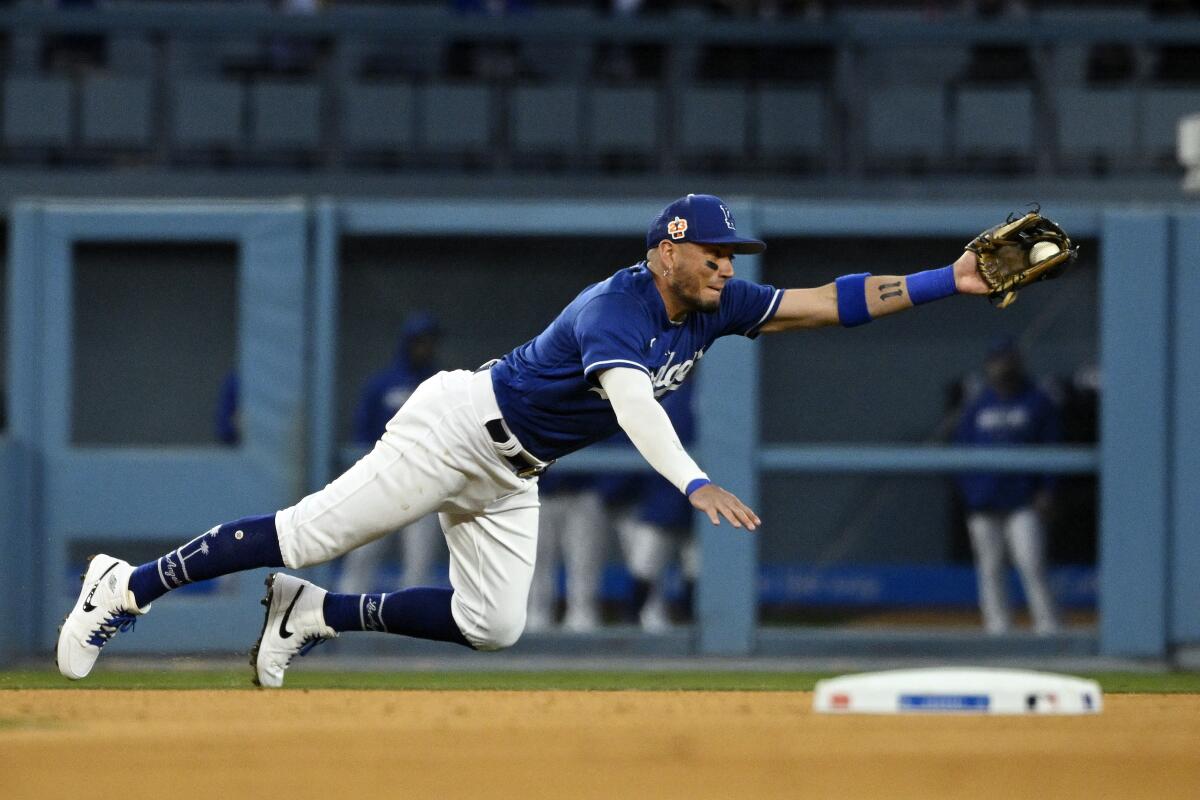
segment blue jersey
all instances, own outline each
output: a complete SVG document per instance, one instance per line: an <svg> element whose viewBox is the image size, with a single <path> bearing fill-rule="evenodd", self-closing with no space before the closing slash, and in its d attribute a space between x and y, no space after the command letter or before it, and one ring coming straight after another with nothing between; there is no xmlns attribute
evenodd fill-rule
<svg viewBox="0 0 1200 800"><path fill-rule="evenodd" d="M1031 383L1027 383L1012 397L1004 398L988 387L964 409L954 440L961 444L984 445L1014 445L1058 442L1061 438L1058 411L1051 399ZM958 483L968 509L1006 511L1031 505L1035 492L1052 485L1052 478L1043 475L1014 473L969 473L958 476Z"/></svg>
<svg viewBox="0 0 1200 800"><path fill-rule="evenodd" d="M728 280L722 291L718 310L712 313L691 313L679 323L670 322L649 268L642 262L582 291L540 335L507 354L491 369L495 394L504 419L525 449L543 460L552 460L611 436L620 429L612 408L597 379L605 369L616 367L640 369L649 375L658 399L679 387L710 345L721 336L737 334L754 337L778 309L783 291L737 279Z"/></svg>

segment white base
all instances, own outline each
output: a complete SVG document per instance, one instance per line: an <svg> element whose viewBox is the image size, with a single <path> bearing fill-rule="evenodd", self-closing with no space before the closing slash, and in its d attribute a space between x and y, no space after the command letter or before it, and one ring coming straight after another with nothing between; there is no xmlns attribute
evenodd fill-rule
<svg viewBox="0 0 1200 800"><path fill-rule="evenodd" d="M914 713L995 714L1097 714L1102 708L1102 693L1097 682L1070 676L1032 671L966 667L962 668L945 668L886 671L843 676L817 682L813 706L817 713L855 713L878 714Z"/></svg>

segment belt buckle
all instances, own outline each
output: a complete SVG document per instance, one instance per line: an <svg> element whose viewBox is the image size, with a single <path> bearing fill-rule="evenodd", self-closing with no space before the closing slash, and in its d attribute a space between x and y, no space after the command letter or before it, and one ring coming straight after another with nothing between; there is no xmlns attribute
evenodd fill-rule
<svg viewBox="0 0 1200 800"><path fill-rule="evenodd" d="M530 465L520 469L516 470L517 477L524 479L541 475L554 463L553 459L552 461L537 465Z"/></svg>

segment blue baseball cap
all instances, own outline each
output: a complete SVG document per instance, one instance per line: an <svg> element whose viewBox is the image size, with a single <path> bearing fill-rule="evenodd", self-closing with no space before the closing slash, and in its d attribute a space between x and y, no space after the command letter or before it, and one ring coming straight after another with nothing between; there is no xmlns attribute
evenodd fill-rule
<svg viewBox="0 0 1200 800"><path fill-rule="evenodd" d="M763 252L767 247L763 241L738 235L733 215L727 205L718 197L706 194L689 194L667 205L653 221L647 233L646 243L648 249L654 248L663 240L704 244L722 244L733 245L735 254L755 254Z"/></svg>

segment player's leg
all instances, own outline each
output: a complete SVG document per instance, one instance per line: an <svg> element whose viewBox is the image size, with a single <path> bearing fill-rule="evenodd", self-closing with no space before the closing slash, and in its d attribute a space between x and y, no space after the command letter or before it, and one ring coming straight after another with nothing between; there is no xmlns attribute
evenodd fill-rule
<svg viewBox="0 0 1200 800"><path fill-rule="evenodd" d="M1005 579L1003 516L989 512L973 512L968 515L967 524L975 559L979 597L985 630L992 635L1006 632L1010 626L1010 617Z"/></svg>
<svg viewBox="0 0 1200 800"><path fill-rule="evenodd" d="M461 644L480 650L497 650L514 644L525 626L527 599L535 561L538 518L536 482L529 482L523 491L504 497L482 513L446 512L439 516L449 548L451 589L433 588L409 589L388 594L346 595L327 594L324 599L324 622L335 631L379 631Z"/></svg>
<svg viewBox="0 0 1200 800"><path fill-rule="evenodd" d="M153 561L136 568L126 561L104 554L95 555L89 562L77 602L60 627L56 649L56 662L61 674L71 679L81 679L89 674L101 650L116 633L131 628L136 617L149 612L152 602L166 592L186 584L253 567L284 565L275 531L274 515L249 517L216 527Z"/></svg>
<svg viewBox="0 0 1200 800"><path fill-rule="evenodd" d="M1046 572L1044 527L1038 514L1033 508L1024 508L1011 513L1007 521L1006 533L1013 560L1021 577L1034 627L1035 632L1042 635L1052 634L1059 629L1055 605Z"/></svg>
<svg viewBox="0 0 1200 800"><path fill-rule="evenodd" d="M441 494L439 517L450 549L451 588L415 588L386 594L350 595L329 594L307 582L277 574L267 596L268 613L253 658L259 683L278 686L292 658L301 652L307 639L316 643L345 631L378 631L456 643L484 651L509 646L521 633L534 561L537 527L537 481L518 477L479 420L488 410L489 376L458 372L434 376L447 389L421 408L438 414L424 426L434 445L396 469L427 472L454 488ZM301 566L319 561L324 549L341 536L354 538L368 521L356 519L355 502L343 508L299 508L281 524L281 549L288 565ZM404 482L389 489L384 498L403 508L414 486L418 497L440 494L409 475ZM380 479L387 484L395 476L383 474ZM406 409L418 399L415 394Z"/></svg>
<svg viewBox="0 0 1200 800"><path fill-rule="evenodd" d="M460 487L464 479L458 472L440 472L431 468L430 442L393 435L390 428L375 448L330 484L278 513L223 524L152 562L141 565L130 575L129 588L138 605L145 605L180 586L254 568L285 566L295 568L323 563L373 541L433 511Z"/></svg>
<svg viewBox="0 0 1200 800"><path fill-rule="evenodd" d="M536 560L528 599L526 629L532 632L549 630L556 624L557 610L559 556L562 532L570 509L568 497L560 493L553 493L542 498L539 512L538 535L536 547Z"/></svg>
<svg viewBox="0 0 1200 800"><path fill-rule="evenodd" d="M496 650L508 647L517 641L524 628L528 594L534 567L539 512L536 483L530 483L526 491L503 499L485 515L442 514L442 520L451 555L450 577L454 590L452 609L454 618L466 639L478 650Z"/></svg>
<svg viewBox="0 0 1200 800"><path fill-rule="evenodd" d="M446 552L442 531L435 515L431 514L411 524L401 532L402 554L402 564L401 587L406 588L433 584L436 578L435 568L441 558Z"/></svg>
<svg viewBox="0 0 1200 800"><path fill-rule="evenodd" d="M131 618L148 611L152 601L179 586L253 568L290 566L294 568L321 563L405 525L439 507L445 499L460 492L467 479L462 471L445 469L441 456L452 430L464 438L478 426L465 391L450 396L436 377L422 386L396 416L374 449L322 490L275 514L245 518L218 526L136 569L124 561L101 554L92 560L75 607L63 622L56 653L61 673L74 680L88 675L101 649L115 633L131 626ZM464 418L453 425L445 421L454 413ZM478 443L467 443L466 449L483 447Z"/></svg>
<svg viewBox="0 0 1200 800"><path fill-rule="evenodd" d="M571 495L572 506L563 531L563 554L567 577L566 590L567 601L563 627L574 632L589 632L599 627L601 620L599 604L600 586L607 546L606 536L608 528L606 510L599 491L585 490Z"/></svg>

